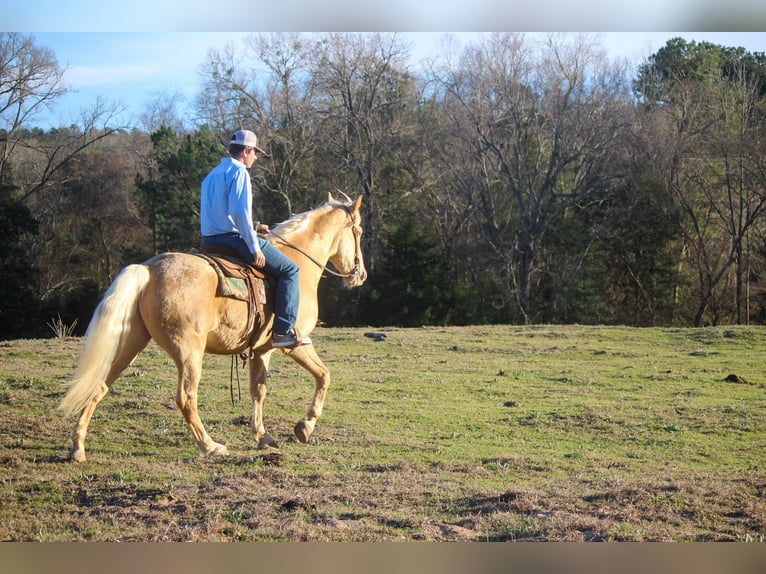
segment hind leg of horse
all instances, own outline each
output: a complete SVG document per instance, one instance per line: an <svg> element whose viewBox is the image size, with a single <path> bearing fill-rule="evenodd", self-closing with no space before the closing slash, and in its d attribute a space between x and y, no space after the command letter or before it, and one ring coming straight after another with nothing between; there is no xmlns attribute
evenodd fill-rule
<svg viewBox="0 0 766 574"><path fill-rule="evenodd" d="M263 407L267 391L267 387L266 383L272 350L265 353L254 355L250 362L250 387L253 404L253 410L251 422L251 430L256 440L259 449L272 448L278 448L278 444L272 436L267 433L263 421Z"/></svg>
<svg viewBox="0 0 766 574"><path fill-rule="evenodd" d="M304 419L298 422L294 428L294 434L301 443L307 443L313 433L317 419L321 416L328 387L330 383L330 374L329 370L318 357L312 344L298 347L287 352L290 357L314 376L315 380L315 392Z"/></svg>
<svg viewBox="0 0 766 574"><path fill-rule="evenodd" d="M196 442L201 456L220 455L228 455L228 450L225 445L213 441L207 432L198 414L198 389L202 368L202 360L204 352L204 345L197 345L198 349L183 355L170 353L176 360L178 371L178 387L175 401L190 429Z"/></svg>
<svg viewBox="0 0 766 574"><path fill-rule="evenodd" d="M99 403L108 392L111 385L111 381L102 383L99 391L81 412L71 434L72 446L68 454L68 459L78 462L83 462L86 460L85 447L85 440L90 421L96 408Z"/></svg>
<svg viewBox="0 0 766 574"><path fill-rule="evenodd" d="M85 440L90 422L96 408L100 402L106 395L114 381L145 347L151 338L142 323L134 323L126 341L118 355L115 359L107 377L102 383L98 393L81 412L71 434L72 446L68 454L68 459L78 462L86 461L85 446Z"/></svg>

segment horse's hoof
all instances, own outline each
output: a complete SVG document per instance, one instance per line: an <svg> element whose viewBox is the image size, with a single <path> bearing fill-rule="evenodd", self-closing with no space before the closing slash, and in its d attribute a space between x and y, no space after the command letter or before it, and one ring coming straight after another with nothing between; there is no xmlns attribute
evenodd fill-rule
<svg viewBox="0 0 766 574"><path fill-rule="evenodd" d="M71 461L81 463L86 461L86 456L84 450L81 449L79 450L72 449L68 454L68 460Z"/></svg>
<svg viewBox="0 0 766 574"><path fill-rule="evenodd" d="M294 433L299 442L306 444L309 440L313 432L313 425L307 421L303 420L297 423L294 428Z"/></svg>
<svg viewBox="0 0 766 574"><path fill-rule="evenodd" d="M266 434L260 438L257 445L258 449L262 450L267 449L278 449L279 446L275 439L269 434Z"/></svg>
<svg viewBox="0 0 766 574"><path fill-rule="evenodd" d="M229 454L228 450L226 446L218 443L214 443L212 449L206 452L202 453L202 456L213 457L224 456L228 456Z"/></svg>

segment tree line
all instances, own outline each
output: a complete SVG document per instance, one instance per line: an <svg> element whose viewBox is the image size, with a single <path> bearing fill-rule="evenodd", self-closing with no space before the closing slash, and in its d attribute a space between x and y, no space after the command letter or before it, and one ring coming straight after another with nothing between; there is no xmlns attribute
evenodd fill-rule
<svg viewBox="0 0 766 574"><path fill-rule="evenodd" d="M414 66L410 47L397 33L253 34L241 44L210 53L202 66L193 123L180 112L177 96L162 95L148 104L136 127L115 125L116 109L99 100L70 127L45 130L34 127L35 112L63 95L62 70L52 52L27 35L0 34L0 223L2 231L0 337L44 336L53 319L83 331L101 294L122 267L167 250L195 250L199 241L199 183L220 160L231 132L242 127L256 131L269 152L252 170L256 219L273 224L323 203L329 191L364 197L364 249L370 278L362 289L347 291L330 278L320 285L322 321L331 325L418 325L505 323L591 323L645 326L766 322L763 276L766 272L766 56L743 49L674 38L637 66L608 57L596 38L586 35L494 33L461 46L446 39L438 57Z"/></svg>

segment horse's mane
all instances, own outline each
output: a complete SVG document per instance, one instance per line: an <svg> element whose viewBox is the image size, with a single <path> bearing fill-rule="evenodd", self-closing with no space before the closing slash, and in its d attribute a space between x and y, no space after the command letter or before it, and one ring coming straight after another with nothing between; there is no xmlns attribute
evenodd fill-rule
<svg viewBox="0 0 766 574"><path fill-rule="evenodd" d="M315 209L293 215L287 220L275 225L273 229L279 233L289 236L306 230L310 224L312 220L318 213L333 209L342 208L346 209L352 204L335 200L331 200L320 206Z"/></svg>
<svg viewBox="0 0 766 574"><path fill-rule="evenodd" d="M308 227L311 219L312 211L305 212L293 215L289 219L274 226L274 230L287 235L291 235L298 232L303 231Z"/></svg>

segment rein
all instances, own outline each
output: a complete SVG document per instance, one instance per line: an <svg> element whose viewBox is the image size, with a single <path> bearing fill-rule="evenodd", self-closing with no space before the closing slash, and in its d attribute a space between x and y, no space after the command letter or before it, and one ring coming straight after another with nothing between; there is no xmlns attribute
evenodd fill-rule
<svg viewBox="0 0 766 574"><path fill-rule="evenodd" d="M323 270L337 277L344 278L350 278L359 275L359 263L360 259L358 251L359 248L358 241L355 245L354 267L352 272L348 273L341 273L329 268L321 263L319 261L304 250L286 239L274 231L272 229L269 233L286 245L299 252ZM357 237L359 233L357 226L355 224L352 230Z"/></svg>
<svg viewBox="0 0 766 574"><path fill-rule="evenodd" d="M241 401L241 392L239 372L238 364L235 355L232 354L231 358L230 377L230 386L231 402L234 406L234 388L233 384L234 378L234 374L236 371L237 387L239 400ZM244 367L244 359L241 355L240 357L243 361L243 369Z"/></svg>

